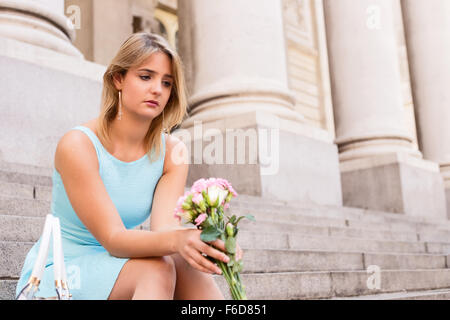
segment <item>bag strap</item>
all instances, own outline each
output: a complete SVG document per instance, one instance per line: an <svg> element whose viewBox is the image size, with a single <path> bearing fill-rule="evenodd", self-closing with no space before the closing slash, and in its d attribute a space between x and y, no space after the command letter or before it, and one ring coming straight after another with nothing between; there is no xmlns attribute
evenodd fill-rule
<svg viewBox="0 0 450 320"><path fill-rule="evenodd" d="M27 284L18 295L17 300L32 300L37 291L44 272L50 243L50 237L53 232L53 249L54 267L55 287L57 294L57 299L62 299L66 300L71 299L67 284L67 280L64 262L64 257L62 247L62 245L59 218L55 217L51 214L48 214L45 221L44 228L38 253L30 278Z"/></svg>
<svg viewBox="0 0 450 320"><path fill-rule="evenodd" d="M62 244L59 218L53 216L53 236L54 268L54 272L55 288L58 295L59 299L63 300L67 300L71 297L68 289L67 282L67 278L66 274Z"/></svg>

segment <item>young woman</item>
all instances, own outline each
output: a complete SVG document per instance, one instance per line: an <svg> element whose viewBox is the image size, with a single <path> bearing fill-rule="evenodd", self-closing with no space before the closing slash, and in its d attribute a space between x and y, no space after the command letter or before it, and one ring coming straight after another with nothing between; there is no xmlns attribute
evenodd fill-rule
<svg viewBox="0 0 450 320"><path fill-rule="evenodd" d="M188 171L187 148L180 140L166 133L182 122L186 112L186 95L182 63L178 55L162 37L147 33L136 33L126 40L104 74L101 111L99 117L69 131L60 139L55 152L51 212L60 219L65 261L73 299L224 299L211 274L220 274L221 270L204 256L209 256L226 262L225 245L220 240L207 244L200 240L200 231L181 227L173 215L177 200L184 192ZM37 297L55 296L51 247L49 257ZM17 294L27 285L38 250L40 239L28 253L16 290ZM134 229L150 216L150 231ZM242 251L238 246L238 257L242 257Z"/></svg>

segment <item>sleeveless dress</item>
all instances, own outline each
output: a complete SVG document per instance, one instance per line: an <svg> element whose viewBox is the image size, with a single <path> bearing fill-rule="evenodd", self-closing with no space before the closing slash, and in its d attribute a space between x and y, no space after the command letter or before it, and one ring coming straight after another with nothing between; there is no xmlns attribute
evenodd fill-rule
<svg viewBox="0 0 450 320"><path fill-rule="evenodd" d="M109 296L123 265L130 259L111 256L82 223L73 209L65 191L60 174L54 168L52 179L53 183L52 190L51 213L60 219L62 243L69 289L73 299L92 300L106 300ZM147 154L138 160L131 162L124 162L111 155L103 146L95 133L85 126L77 126L70 130L82 130L90 139L95 147L99 165L100 176L126 228L131 230L143 223L150 215L154 192L157 184L162 175L165 155L165 135L161 133L162 145L162 152L157 161L150 163ZM56 297L53 269L53 248L51 239L45 270L36 297ZM37 255L41 239L39 239L27 254L16 289L16 297L27 283L30 277Z"/></svg>

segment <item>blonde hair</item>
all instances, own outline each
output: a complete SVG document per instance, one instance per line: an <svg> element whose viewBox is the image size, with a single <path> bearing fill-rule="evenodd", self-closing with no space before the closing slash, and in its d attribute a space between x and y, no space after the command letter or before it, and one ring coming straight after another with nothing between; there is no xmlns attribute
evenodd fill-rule
<svg viewBox="0 0 450 320"><path fill-rule="evenodd" d="M171 68L174 81L170 96L163 112L153 119L144 139L144 143L147 147L147 153L151 162L156 161L156 155L161 156L162 152L162 140L161 138L164 128L170 133L171 130L182 122L186 114L187 104L187 95L182 61L178 54L168 43L163 37L155 34L141 32L133 34L123 43L118 52L111 62L103 76L103 85L100 115L97 122L98 135L100 140L109 144L111 141L110 134L111 124L118 113L118 101L119 103L118 91L114 84L113 79L116 74L120 74L124 77L130 68L139 66L155 52L163 52L170 58L172 67ZM150 153L155 148L155 154Z"/></svg>

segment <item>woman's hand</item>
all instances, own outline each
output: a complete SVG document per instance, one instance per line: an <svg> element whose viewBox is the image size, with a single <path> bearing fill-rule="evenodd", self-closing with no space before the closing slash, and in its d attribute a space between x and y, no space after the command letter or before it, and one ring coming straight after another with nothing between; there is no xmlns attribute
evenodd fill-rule
<svg viewBox="0 0 450 320"><path fill-rule="evenodd" d="M179 230L176 243L176 251L193 267L204 272L214 274L221 274L222 272L220 268L204 256L205 255L224 262L225 263L229 263L229 258L226 254L225 244L221 239L206 243L201 240L200 237L202 230L190 229L186 229L184 230ZM238 261L243 257L243 252L239 245L236 245L236 260ZM212 244L215 248L209 245L207 244Z"/></svg>
<svg viewBox="0 0 450 320"><path fill-rule="evenodd" d="M177 252L193 267L204 272L213 274L215 273L220 274L222 273L219 267L202 255L204 254L215 259L223 261L225 263L229 263L229 257L223 252L226 251L223 241L217 240L209 243L222 251L217 250L201 240L200 237L202 230L190 229L180 230L177 232L176 247Z"/></svg>

